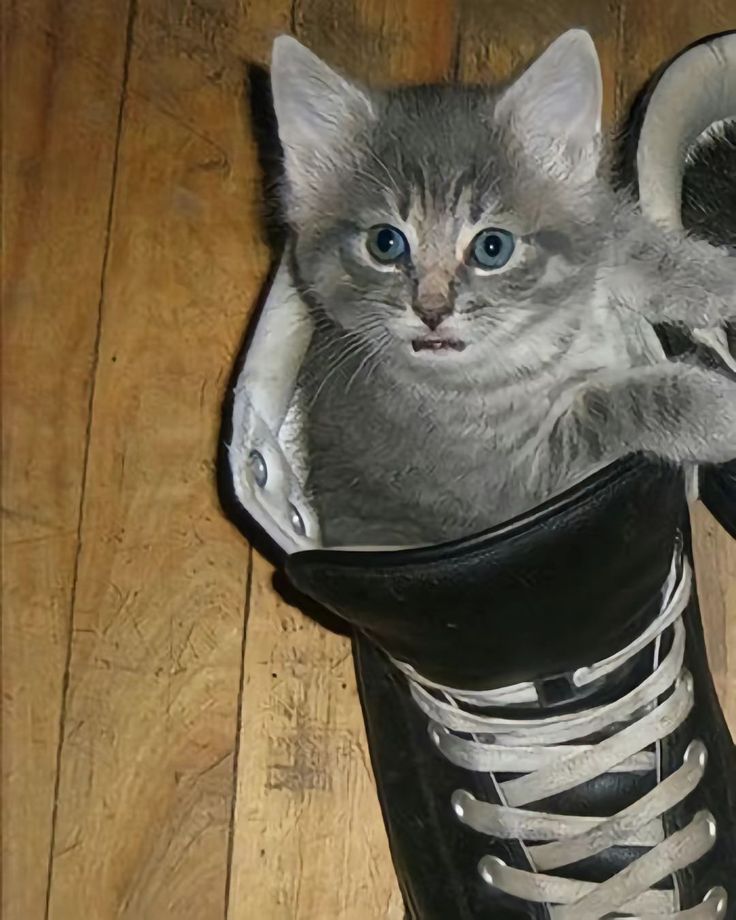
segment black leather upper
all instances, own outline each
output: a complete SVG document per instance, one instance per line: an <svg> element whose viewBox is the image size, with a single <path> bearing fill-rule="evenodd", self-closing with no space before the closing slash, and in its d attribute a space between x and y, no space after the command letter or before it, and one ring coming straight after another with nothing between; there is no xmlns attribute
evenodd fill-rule
<svg viewBox="0 0 736 920"><path fill-rule="evenodd" d="M464 788L483 800L499 802L491 776L454 767L436 750L427 733L427 719L412 700L406 679L380 649L412 664L424 675L454 687L491 687L528 679L553 690L565 682L554 678L620 650L646 627L661 607L661 593L678 539L684 539L689 554L688 516L682 474L637 458L618 464L514 525L443 547L389 553L314 551L290 557L286 570L297 586L356 626L355 651L356 669L375 773L395 865L410 916L419 920L540 920L549 916L546 907L514 899L485 884L476 868L481 857L490 853L519 868L529 868L520 843L491 839L460 824L449 802L455 789ZM686 664L696 679L696 708L683 726L661 745L664 776L680 766L685 748L696 737L706 742L711 759L705 778L695 793L665 818L668 829L683 826L701 807L711 809L718 823L718 842L710 853L678 879L683 907L695 905L712 885L727 885L736 873L736 756L713 689L704 647L696 595L685 614L688 638ZM654 773L639 774L610 773L532 807L551 812L596 815L614 814L652 789ZM601 881L625 867L639 852L618 846L558 872L581 880ZM619 697L651 671L651 645L635 659L636 671L624 669L597 692ZM728 918L736 918L736 887L732 887ZM566 708L592 704L590 700L561 700ZM548 715L558 711L557 701L549 698Z"/></svg>
<svg viewBox="0 0 736 920"><path fill-rule="evenodd" d="M396 870L409 915L414 920L546 920L549 915L546 907L515 899L485 884L476 868L483 855L495 855L517 868L529 868L519 842L495 840L462 825L452 811L450 801L455 789L465 789L484 801L500 801L490 776L461 769L445 760L428 738L426 718L410 698L406 681L372 643L359 635L354 642L355 662L374 770ZM690 869L677 876L682 908L698 904L710 888L723 885L731 896L726 920L736 919L736 753L716 699L704 649L697 601L695 597L686 614L688 640L686 664L695 677L696 707L684 725L661 746L664 776L680 766L686 746L696 737L706 744L709 756L705 777L694 793L667 816L666 826L670 831L685 825L701 808L708 808L717 820L718 835L714 848ZM579 790L541 803L545 810L594 815L613 814L651 789L653 775L607 774ZM635 851L617 848L558 872L576 878L601 879L624 867Z"/></svg>
<svg viewBox="0 0 736 920"><path fill-rule="evenodd" d="M668 573L684 500L683 475L670 468L635 458L617 464L517 522L465 541L423 549L393 552L309 551L290 556L285 564L289 578L302 591L350 622L392 656L411 664L425 676L451 687L486 688L551 677L611 655L637 636L652 617L659 590Z"/></svg>

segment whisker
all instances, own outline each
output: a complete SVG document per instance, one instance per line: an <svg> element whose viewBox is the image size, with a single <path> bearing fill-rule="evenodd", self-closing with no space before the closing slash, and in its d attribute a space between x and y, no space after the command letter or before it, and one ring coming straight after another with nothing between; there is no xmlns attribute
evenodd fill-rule
<svg viewBox="0 0 736 920"><path fill-rule="evenodd" d="M368 147L367 151L375 161L384 171L396 194L401 198L402 194L394 177L385 163L376 153L372 148Z"/></svg>
<svg viewBox="0 0 736 920"><path fill-rule="evenodd" d="M383 349L387 336L385 335L378 338L376 346L370 351L359 365L347 383L345 390L345 394L347 395L353 383L365 366ZM368 378L369 374L366 374L366 379Z"/></svg>
<svg viewBox="0 0 736 920"><path fill-rule="evenodd" d="M309 404L309 410L313 407L316 401L327 383L348 360L358 353L363 345L362 341L357 341L352 347L348 347L340 356L338 360L328 371L318 387L316 392Z"/></svg>

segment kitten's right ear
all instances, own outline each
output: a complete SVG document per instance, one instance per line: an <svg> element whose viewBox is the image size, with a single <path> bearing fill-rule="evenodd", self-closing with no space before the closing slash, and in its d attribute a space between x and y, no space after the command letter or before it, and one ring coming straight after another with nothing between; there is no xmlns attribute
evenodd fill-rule
<svg viewBox="0 0 736 920"><path fill-rule="evenodd" d="M589 34L582 29L571 29L557 38L500 97L495 110L496 117L509 123L518 140L540 163L561 176L584 180L592 177L597 167L600 151L602 88L600 65L595 46Z"/></svg>
<svg viewBox="0 0 736 920"><path fill-rule="evenodd" d="M294 192L303 184L310 184L319 171L330 168L336 157L348 144L362 124L372 117L371 102L366 93L333 70L318 57L292 37L283 34L275 40L272 51L271 78L274 106L278 124L279 136L284 149L286 174Z"/></svg>

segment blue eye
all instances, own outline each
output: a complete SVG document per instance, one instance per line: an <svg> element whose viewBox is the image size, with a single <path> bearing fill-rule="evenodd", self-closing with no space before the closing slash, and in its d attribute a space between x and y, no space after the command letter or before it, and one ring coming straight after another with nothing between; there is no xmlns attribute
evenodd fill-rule
<svg viewBox="0 0 736 920"><path fill-rule="evenodd" d="M384 224L372 227L367 233L367 248L372 257L381 263L392 263L398 261L409 249L407 241L403 233L391 225Z"/></svg>
<svg viewBox="0 0 736 920"><path fill-rule="evenodd" d="M469 261L476 266L489 270L499 269L507 263L514 251L515 241L513 234L506 230L495 228L488 228L477 234L470 246Z"/></svg>

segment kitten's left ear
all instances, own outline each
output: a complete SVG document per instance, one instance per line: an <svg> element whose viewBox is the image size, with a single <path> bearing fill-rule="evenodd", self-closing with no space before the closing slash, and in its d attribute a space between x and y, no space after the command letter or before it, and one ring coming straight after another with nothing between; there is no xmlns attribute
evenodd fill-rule
<svg viewBox="0 0 736 920"><path fill-rule="evenodd" d="M599 59L592 39L586 31L574 28L560 36L543 53L503 94L496 105L495 114L498 119L508 121L518 140L543 165L579 179L591 178L598 166L601 128L602 82Z"/></svg>
<svg viewBox="0 0 736 920"><path fill-rule="evenodd" d="M284 149L286 173L293 191L298 193L301 187L308 185L320 169L330 169L336 159L349 145L356 132L372 115L371 101L363 90L335 71L291 36L282 35L275 40L272 53L271 78L274 105L280 138Z"/></svg>

